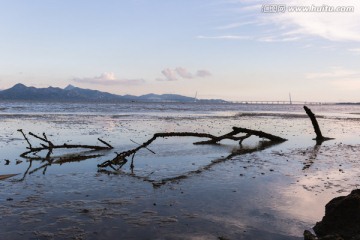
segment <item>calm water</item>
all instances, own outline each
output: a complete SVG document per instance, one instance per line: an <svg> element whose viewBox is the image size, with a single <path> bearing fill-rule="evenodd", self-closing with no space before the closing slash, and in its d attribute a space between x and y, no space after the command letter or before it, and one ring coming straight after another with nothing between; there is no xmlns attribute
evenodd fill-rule
<svg viewBox="0 0 360 240"><path fill-rule="evenodd" d="M61 103L44 103L34 102L29 104L28 102L0 102L0 113L4 114L9 113L70 113L79 114L83 113L104 114L137 113L167 112L194 113L202 113L225 112L229 111L234 112L242 111L247 112L281 112L296 113L303 112L302 105L276 104L211 104L189 103L123 103L113 104ZM360 114L360 105L309 105L314 112L319 113L349 114Z"/></svg>
<svg viewBox="0 0 360 240"><path fill-rule="evenodd" d="M313 140L314 134L310 121L306 116L301 105L181 104L170 103L162 104L88 104L0 103L0 116L2 124L0 135L0 174L20 174L0 182L0 220L0 239L107 239L112 238L135 239L216 239L223 237L230 239L300 239L304 230L309 229L323 217L325 204L334 197L345 194L356 188L360 178L358 159L360 128L360 106L324 105L309 106L317 116L324 136L336 138L317 147ZM216 146L196 146L191 143L200 140L195 138L176 138L158 139L148 147L157 154L145 150L137 153L134 160L135 168L132 175L128 163L119 171L108 170L108 174L98 171L97 164L113 158L115 153L131 149L150 138L156 132L184 131L203 132L219 135L229 132L233 126L265 131L288 139L287 142L249 154L236 156L227 161L212 164L215 160L225 157L240 146L236 143L227 140ZM84 144L101 145L96 138L101 137L115 147L111 150L97 152L100 156L77 162L46 165L47 161L22 159L19 155L26 150L27 144L17 129L41 135L44 131L54 144ZM187 178L154 188L150 181L158 181L183 175ZM52 159L78 154L78 150L57 150L52 155ZM244 141L245 148L256 148L262 140L252 137ZM29 137L32 144L37 146L41 143L36 139ZM92 155L95 153L80 150L80 155ZM36 156L45 157L46 152L39 152ZM200 169L197 174L190 174Z"/></svg>

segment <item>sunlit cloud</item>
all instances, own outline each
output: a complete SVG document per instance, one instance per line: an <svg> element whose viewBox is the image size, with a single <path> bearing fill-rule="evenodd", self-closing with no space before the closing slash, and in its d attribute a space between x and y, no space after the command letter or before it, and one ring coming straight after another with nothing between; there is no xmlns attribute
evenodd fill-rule
<svg viewBox="0 0 360 240"><path fill-rule="evenodd" d="M187 78L189 79L193 78L193 74L189 72L189 71L182 67L177 67L175 70L177 74L183 78Z"/></svg>
<svg viewBox="0 0 360 240"><path fill-rule="evenodd" d="M177 81L178 79L176 71L172 69L168 68L165 69L161 71L161 72L165 78L158 78L155 80L162 81Z"/></svg>
<svg viewBox="0 0 360 240"><path fill-rule="evenodd" d="M144 84L146 80L140 79L118 79L113 72L105 72L101 74L101 75L93 77L85 77L81 78L77 77L72 79L74 82L91 84L104 85L137 85Z"/></svg>
<svg viewBox="0 0 360 240"><path fill-rule="evenodd" d="M167 68L161 71L163 78L158 78L155 80L160 81L176 81L180 79L186 79L199 78L203 78L211 76L211 75L210 71L206 70L199 70L194 73L193 73L182 67L178 67L174 69Z"/></svg>

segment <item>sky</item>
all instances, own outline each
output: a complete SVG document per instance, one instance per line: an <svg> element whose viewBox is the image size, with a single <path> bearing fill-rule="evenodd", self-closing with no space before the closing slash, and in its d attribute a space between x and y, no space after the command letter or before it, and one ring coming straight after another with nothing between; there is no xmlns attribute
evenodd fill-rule
<svg viewBox="0 0 360 240"><path fill-rule="evenodd" d="M138 95L150 93L174 93L194 97L197 92L197 98L221 98L226 100L243 101L287 100L290 92L294 101L319 101L323 102L354 101L360 102L360 0L261 0L38 0L0 0L0 89L6 89L18 83L38 87L65 87L69 84L83 88L95 89L123 95L128 94ZM320 12L290 11L290 7L323 6L353 6L353 12ZM285 6L285 11L275 10L269 11L271 6Z"/></svg>

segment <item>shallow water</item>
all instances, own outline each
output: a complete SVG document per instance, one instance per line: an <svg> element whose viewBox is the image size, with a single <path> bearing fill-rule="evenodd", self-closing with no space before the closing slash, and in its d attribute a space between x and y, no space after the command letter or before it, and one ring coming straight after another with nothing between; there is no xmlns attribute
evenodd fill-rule
<svg viewBox="0 0 360 240"><path fill-rule="evenodd" d="M85 104L1 103L0 112L2 127L0 134L0 174L20 174L0 182L0 239L107 239L111 238L138 239L217 239L221 237L229 239L301 239L303 231L310 228L323 217L325 204L334 197L347 194L357 186L360 174L358 159L359 120L357 114L360 110L359 106L309 106L317 115L324 136L336 138L316 147L311 122L302 111L302 105L248 105L152 104ZM240 146L228 140L214 146L191 144L200 139L192 138L176 138L158 139L148 147L157 154L142 149L134 158L135 169L132 175L129 162L118 172L99 173L97 164L115 158L115 153L131 149L144 142L157 132L185 131L190 132L203 132L220 135L230 132L233 126L250 128L274 134L288 139L288 141L256 152L236 156L226 161L213 162L230 154ZM55 143L102 145L96 138L102 138L113 145L114 149L95 152L101 156L78 162L52 164L42 168L46 162L28 160L20 157L21 153L26 151L27 143L16 129L41 135L43 131ZM255 148L261 139L252 137L244 141L243 147ZM150 183L179 176L187 177L160 186ZM79 152L59 150L52 153L54 158L67 154ZM31 138L33 144L40 144L38 140ZM82 154L93 155L93 151ZM5 159L10 161L7 166Z"/></svg>

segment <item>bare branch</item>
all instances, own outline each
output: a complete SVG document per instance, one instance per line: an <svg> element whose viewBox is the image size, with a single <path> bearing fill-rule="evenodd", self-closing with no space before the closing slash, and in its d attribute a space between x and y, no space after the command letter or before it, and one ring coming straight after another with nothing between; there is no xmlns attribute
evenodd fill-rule
<svg viewBox="0 0 360 240"><path fill-rule="evenodd" d="M130 150L119 153L115 153L118 155L114 159L106 161L98 165L98 167L103 168L109 166L113 168L113 165L118 165L123 166L127 161L127 157L133 155L130 168L133 169L134 165L133 162L134 158L134 154L138 151L144 148L149 150L147 147L154 141L158 138L163 137L161 138L170 137L188 137L211 138L207 141L197 142L193 144L215 144L222 140L227 139L238 141L240 145L243 141L243 140L253 135L263 138L269 139L270 141L279 143L280 142L286 141L286 139L273 135L260 131L252 130L250 129L233 127L233 131L218 137L210 134L205 133L187 132L179 132L159 133L155 133L152 138L151 138L142 144L135 148ZM234 136L240 133L246 133L245 136L238 137Z"/></svg>
<svg viewBox="0 0 360 240"><path fill-rule="evenodd" d="M45 134L46 133L43 133L44 137L41 137L37 135L32 133L33 132L29 132L29 136L30 135L36 138L49 144L49 148L53 147L54 145L51 141L47 140L47 138Z"/></svg>
<svg viewBox="0 0 360 240"><path fill-rule="evenodd" d="M99 138L97 139L105 145L109 147L107 148L113 149L113 146L108 143L105 141Z"/></svg>
<svg viewBox="0 0 360 240"><path fill-rule="evenodd" d="M316 136L315 140L320 144L324 141L330 140L334 138L328 138L323 136L321 132L320 128L314 113L306 106L303 107L305 111L309 117L312 123L314 130L316 134Z"/></svg>
<svg viewBox="0 0 360 240"><path fill-rule="evenodd" d="M29 146L29 149L32 149L32 146L30 142L26 136L22 129L18 129L17 132L18 130L21 134L22 132L22 134L24 138L27 142Z"/></svg>
<svg viewBox="0 0 360 240"><path fill-rule="evenodd" d="M28 143L30 147L29 150L21 154L20 156L24 158L35 160L40 160L44 159L44 158L40 157L31 157L27 155L31 153L35 154L39 152L44 150L48 150L48 152L46 156L45 159L49 159L50 159L53 149L70 149L79 148L95 150L108 150L113 148L110 144L103 140L99 138L97 139L101 142L107 146L87 145L69 145L65 143L61 145L55 145L49 140L48 139L45 133L43 133L43 137L37 135L31 132L28 134L48 144L48 146L42 143L40 143L40 147L33 147L30 142L29 140L21 129L17 131L21 132L25 139Z"/></svg>
<svg viewBox="0 0 360 240"><path fill-rule="evenodd" d="M151 153L156 154L155 152L150 149L146 147L144 148L146 149L151 152ZM142 145L136 142L131 139L129 140L138 145Z"/></svg>

